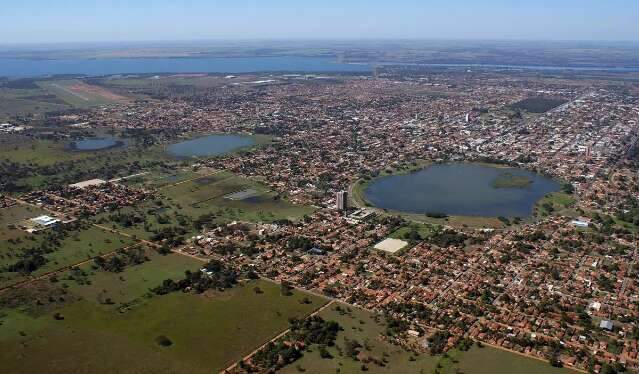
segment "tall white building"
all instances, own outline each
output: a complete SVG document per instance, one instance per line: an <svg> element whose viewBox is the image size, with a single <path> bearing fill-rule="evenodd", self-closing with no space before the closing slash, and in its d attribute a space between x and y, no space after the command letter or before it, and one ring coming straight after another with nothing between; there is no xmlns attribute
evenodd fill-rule
<svg viewBox="0 0 639 374"><path fill-rule="evenodd" d="M347 210L348 206L348 192L344 191L341 191L336 193L336 208L341 211Z"/></svg>

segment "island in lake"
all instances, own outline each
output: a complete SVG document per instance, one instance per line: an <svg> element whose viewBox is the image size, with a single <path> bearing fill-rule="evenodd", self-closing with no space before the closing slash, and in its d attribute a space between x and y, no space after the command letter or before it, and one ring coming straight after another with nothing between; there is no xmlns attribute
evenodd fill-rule
<svg viewBox="0 0 639 374"><path fill-rule="evenodd" d="M510 172L505 172L493 180L492 185L495 188L524 188L529 186L534 181L527 175L517 175Z"/></svg>

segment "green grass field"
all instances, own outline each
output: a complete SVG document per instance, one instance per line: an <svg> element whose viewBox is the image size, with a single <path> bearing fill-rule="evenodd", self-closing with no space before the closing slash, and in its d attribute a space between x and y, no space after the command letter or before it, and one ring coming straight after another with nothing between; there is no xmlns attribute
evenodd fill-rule
<svg viewBox="0 0 639 374"><path fill-rule="evenodd" d="M75 231L61 242L60 246L54 251L43 255L48 261L30 275L37 276L60 269L83 261L101 254L107 253L134 243L132 239L94 227ZM35 246L44 239L42 232L24 237L21 241L12 243L6 242L0 242L0 268L16 262L19 258L22 248L29 248ZM28 275L12 272L0 272L0 286L7 286L28 279Z"/></svg>
<svg viewBox="0 0 639 374"><path fill-rule="evenodd" d="M461 372L469 374L483 374L502 373L525 374L558 374L562 373L567 374L574 373L574 371L567 369L561 369L553 367L547 363L534 359L528 358L512 353L498 349L487 347L479 348L475 346L468 351L461 353L457 364L452 365L453 369L461 369Z"/></svg>
<svg viewBox="0 0 639 374"><path fill-rule="evenodd" d="M201 176L205 173L195 172L187 168L183 169L167 170L153 170L145 174L120 181L119 183L134 187L157 188L162 188L166 186Z"/></svg>
<svg viewBox="0 0 639 374"><path fill-rule="evenodd" d="M307 207L297 206L276 197L276 194L268 190L266 186L248 179L235 176L227 172L221 172L214 175L168 187L162 190L163 194L182 207L182 212L194 217L214 211L222 210L221 215L229 220L266 221L272 221L278 219L299 219L305 214L311 214L313 210ZM232 193L252 188L260 194L254 198L243 200L232 200L224 197Z"/></svg>
<svg viewBox="0 0 639 374"><path fill-rule="evenodd" d="M71 272L59 277L60 281L68 286L68 290L73 294L86 300L105 305L105 300L110 299L115 306L131 303L149 295L150 289L156 287L165 279L170 278L176 280L182 278L186 270L196 271L202 266L202 262L188 257L175 254L171 254L164 256L153 250L147 250L146 253L150 260L140 265L128 267L121 273L116 273L92 269L92 264L83 265L80 269L86 273L90 284L83 283L68 279Z"/></svg>
<svg viewBox="0 0 639 374"><path fill-rule="evenodd" d="M333 320L338 322L344 330L338 334L335 347L327 347L333 358L331 359L324 359L320 357L317 347L311 347L311 352L305 352L303 357L291 365L284 368L281 372L285 374L299 373L297 367L301 367L308 373L337 373L338 368L340 373L355 373L362 372L361 367L363 363L346 356L341 356L336 347L338 346L343 350L345 339L356 340L363 346L369 346L364 351L368 356L387 361L384 367L379 366L372 363L366 365L369 373L419 373L422 369L426 373L430 373L436 368L437 358L425 354L415 355L399 347L380 340L379 336L386 330L384 324L375 320L374 316L363 310L352 308L349 314L341 314L332 306L320 312L320 316L326 320ZM346 310L345 304L340 307ZM412 356L414 360L410 360Z"/></svg>
<svg viewBox="0 0 639 374"><path fill-rule="evenodd" d="M16 116L26 117L31 116L38 117L47 112L58 111L71 108L66 102L35 85L29 85L29 87L21 88L0 88L0 121L9 121Z"/></svg>
<svg viewBox="0 0 639 374"><path fill-rule="evenodd" d="M71 152L65 149L69 141L35 140L26 140L15 144L7 144L0 148L0 160L6 160L14 162L41 165L51 165L59 162L82 159L92 156L92 152Z"/></svg>
<svg viewBox="0 0 639 374"><path fill-rule="evenodd" d="M557 192L546 195L535 204L536 215L538 216L545 217L554 214L560 214L572 217L578 215L571 207L573 207L576 201L573 196L565 193Z"/></svg>
<svg viewBox="0 0 639 374"><path fill-rule="evenodd" d="M13 239L23 238L29 234L25 231L16 228L11 228L14 226L18 226L22 221L39 216L47 213L43 210L32 206L18 204L8 208L0 209L0 253L4 246L8 245L8 240Z"/></svg>
<svg viewBox="0 0 639 374"><path fill-rule="evenodd" d="M38 372L57 373L212 373L223 369L286 328L290 317L304 317L324 304L326 300L295 291L293 296L281 296L278 285L264 281L255 281L211 297L178 293L154 297L124 313L120 313L102 308L87 300L75 302L61 309L64 320L54 320L50 314L35 318L12 312L6 313L0 326L0 362L8 373L34 373ZM155 342L159 335L167 336L173 344L169 347L162 347ZM307 305L299 301L305 296L313 302ZM258 286L264 293L258 294L252 290ZM15 326L25 327L22 335Z"/></svg>
<svg viewBox="0 0 639 374"><path fill-rule="evenodd" d="M151 239L156 230L179 225L179 216L183 216L192 221L205 214L214 214L214 223L227 223L233 221L270 222L280 219L298 220L305 215L313 212L313 208L295 205L283 199L276 198L276 194L268 190L264 185L248 179L236 176L228 172L223 171L191 181L178 182L160 188L159 193L163 196L155 201L146 201L134 207L128 207L120 209L121 214L134 214L140 217L144 217L144 223L140 223L126 227L110 220L112 213L100 215L96 218L98 222L144 239ZM233 200L225 197L230 194L248 189L252 189L258 192L258 196L245 200ZM189 235L198 232L195 228L187 222L185 227ZM162 204L157 206L158 200Z"/></svg>
<svg viewBox="0 0 639 374"><path fill-rule="evenodd" d="M434 373L436 369L440 373L488 374L492 373L534 374L571 373L566 369L555 369L547 363L493 348L473 346L469 351L452 350L446 356L433 356L424 353L420 354L410 352L380 339L385 329L382 319L376 320L371 313L352 307L348 313L340 313L332 306L319 313L323 319L337 321L344 329L337 337L336 346L344 347L344 339L356 340L363 346L362 350L368 356L384 361L384 367L373 363L365 363L341 355L336 347L327 347L333 358L327 359L320 357L318 347L311 346L301 359L280 371L285 374L300 373L299 367L307 373L361 373L363 363L368 373L404 373L409 374ZM343 311L348 309L345 305L340 305Z"/></svg>
<svg viewBox="0 0 639 374"><path fill-rule="evenodd" d="M427 238L431 236L433 232L433 226L414 222L411 222L401 227L395 231L390 235L391 238L402 239L409 239L407 236L413 231L418 233L422 239Z"/></svg>

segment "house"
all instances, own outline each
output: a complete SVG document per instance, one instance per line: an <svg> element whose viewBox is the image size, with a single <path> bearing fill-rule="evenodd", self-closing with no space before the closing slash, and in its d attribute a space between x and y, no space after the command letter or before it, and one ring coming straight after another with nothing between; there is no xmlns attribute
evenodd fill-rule
<svg viewBox="0 0 639 374"><path fill-rule="evenodd" d="M599 327L606 330L611 331L613 330L613 323L609 320L602 320L600 323Z"/></svg>

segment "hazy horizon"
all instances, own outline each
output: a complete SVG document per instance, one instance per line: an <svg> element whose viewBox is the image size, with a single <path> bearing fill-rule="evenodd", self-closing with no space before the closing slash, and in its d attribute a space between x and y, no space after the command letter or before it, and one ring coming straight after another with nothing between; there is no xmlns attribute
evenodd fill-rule
<svg viewBox="0 0 639 374"><path fill-rule="evenodd" d="M469 1L427 1L403 0L392 2L355 0L347 3L331 0L310 3L287 0L278 0L267 3L251 0L209 2L197 0L174 2L166 0L142 0L134 2L93 0L85 1L71 0L52 2L41 0L12 2L3 6L3 21L0 25L0 45L34 45L101 43L169 43L235 41L389 41L400 40L537 41L596 42L600 43L639 42L639 30L634 19L639 12L639 3L625 0L599 1L594 0L539 1L533 3L501 0Z"/></svg>

